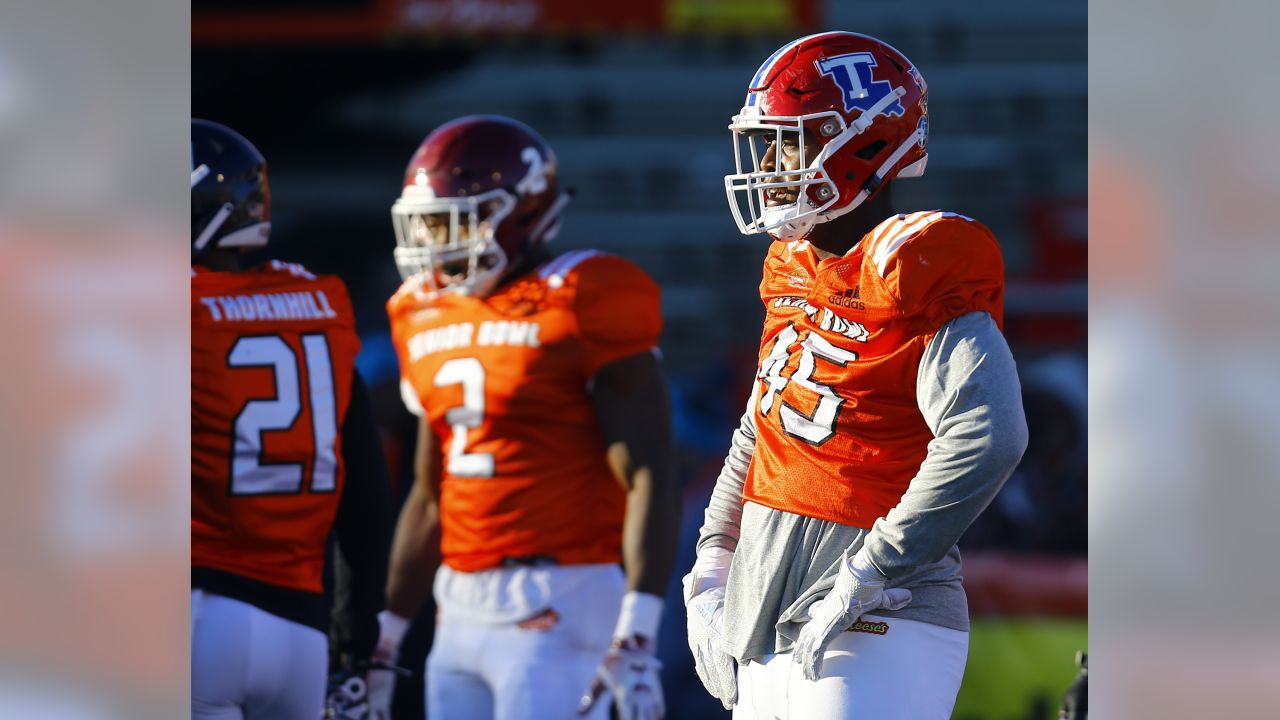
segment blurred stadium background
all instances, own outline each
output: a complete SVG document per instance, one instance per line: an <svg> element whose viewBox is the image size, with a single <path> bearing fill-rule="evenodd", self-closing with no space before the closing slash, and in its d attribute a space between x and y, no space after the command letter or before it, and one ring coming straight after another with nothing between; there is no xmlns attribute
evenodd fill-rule
<svg viewBox="0 0 1280 720"><path fill-rule="evenodd" d="M1084 1L812 0L322 0L192 0L191 114L235 126L262 149L272 169L273 255L343 276L353 293L365 349L359 362L371 385L401 490L407 481L413 420L399 407L396 365L381 304L398 286L389 214L406 160L430 129L458 115L486 112L521 118L545 135L560 157L562 182L576 189L557 248L597 247L639 262L664 287L664 349L675 402L677 442L687 502L679 573L688 567L702 507L750 385L762 311L756 291L766 242L738 234L727 211L721 178L732 166L728 119L741 106L746 81L767 54L796 36L827 29L855 30L885 39L913 59L931 86L931 162L926 178L898 185L897 201L906 210L939 207L980 218L1000 237L1008 268L1007 333L1022 372L1032 443L1015 477L961 543L974 622L968 669L954 717L966 720L1055 718L1058 699L1074 673L1073 652L1087 646L1086 312L1087 308L1087 13ZM671 720L728 716L699 686L683 638L683 613L673 584L661 643ZM431 630L429 621L415 629L404 658L421 666ZM411 713L421 706L419 681L402 685L396 708Z"/></svg>

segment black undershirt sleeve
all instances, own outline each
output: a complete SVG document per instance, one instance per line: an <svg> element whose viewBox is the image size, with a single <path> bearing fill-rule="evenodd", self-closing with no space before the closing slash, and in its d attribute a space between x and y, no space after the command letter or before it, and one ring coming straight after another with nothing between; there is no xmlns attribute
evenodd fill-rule
<svg viewBox="0 0 1280 720"><path fill-rule="evenodd" d="M385 590L392 529L391 491L386 463L374 421L367 390L358 372L353 377L350 405L342 429L342 443L345 472L345 484L335 523L337 551L334 555L334 597L331 638L332 653L335 657L345 654L355 662L366 661L376 643L379 631L376 616L385 606Z"/></svg>

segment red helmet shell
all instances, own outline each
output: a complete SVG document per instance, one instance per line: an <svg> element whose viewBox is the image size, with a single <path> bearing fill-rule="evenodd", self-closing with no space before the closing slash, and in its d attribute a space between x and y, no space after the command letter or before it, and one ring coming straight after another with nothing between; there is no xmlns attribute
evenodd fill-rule
<svg viewBox="0 0 1280 720"><path fill-rule="evenodd" d="M439 127L426 138L411 158L404 175L404 188L428 189L437 198L453 198L473 196L496 189L505 189L515 197L515 206L493 231L495 239L509 258L517 258L533 243L541 242L556 225L555 218L547 218L548 212L559 212L558 165L555 155L545 140L527 125L509 118L490 115L474 115L460 118Z"/></svg>
<svg viewBox="0 0 1280 720"><path fill-rule="evenodd" d="M884 182L927 156L926 139L915 144L880 177L876 170L922 126L927 140L927 87L921 74L901 52L876 38L849 32L828 32L802 38L782 47L766 60L751 81L742 114L794 117L826 112L839 113L847 126L900 86L905 92L862 132L830 156L823 165L828 177L839 189L840 199L830 208L833 213L849 203L865 187L873 195ZM834 124L821 117L804 121L805 129L824 144L840 131ZM810 186L810 201L816 206L822 203Z"/></svg>

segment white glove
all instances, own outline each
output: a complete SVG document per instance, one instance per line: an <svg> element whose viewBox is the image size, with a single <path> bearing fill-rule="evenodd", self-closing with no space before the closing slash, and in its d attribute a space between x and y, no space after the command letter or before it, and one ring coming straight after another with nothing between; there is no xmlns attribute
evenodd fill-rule
<svg viewBox="0 0 1280 720"><path fill-rule="evenodd" d="M408 628L410 621L391 612L383 610L378 616L380 627L380 638L370 659L370 667L365 676L369 712L367 716L368 720L391 720L391 707L397 675L406 672L397 667L399 646Z"/></svg>
<svg viewBox="0 0 1280 720"><path fill-rule="evenodd" d="M695 660L695 668L705 688L728 709L737 702L736 661L725 651L722 628L725 591L734 553L724 548L710 546L700 550L692 569L683 579L684 596L686 607L689 645Z"/></svg>
<svg viewBox="0 0 1280 720"><path fill-rule="evenodd" d="M847 549L842 559L834 586L828 594L809 608L809 620L803 627L793 649L793 661L801 666L804 676L811 681L819 678L825 649L834 638L846 630L862 615L878 609L898 610L910 603L912 595L910 591L902 588L885 589L886 579L861 551L851 559Z"/></svg>
<svg viewBox="0 0 1280 720"><path fill-rule="evenodd" d="M628 591L623 598L612 644L603 661L591 686L581 700L578 710L579 715L586 715L606 693L611 693L621 720L661 720L665 714L665 703L659 673L662 664L655 657L655 640L660 622L663 605L662 599L656 595L637 591Z"/></svg>
<svg viewBox="0 0 1280 720"><path fill-rule="evenodd" d="M695 669L701 681L710 694L720 700L726 709L731 709L737 700L736 665L734 658L724 651L721 629L725 599L725 585L715 585L699 592L693 572L684 577L683 582L685 591L689 645L695 662Z"/></svg>
<svg viewBox="0 0 1280 720"><path fill-rule="evenodd" d="M396 678L396 671L389 669L372 669L366 672L365 681L367 688L367 700L369 708L368 720L391 720L391 705L394 694Z"/></svg>
<svg viewBox="0 0 1280 720"><path fill-rule="evenodd" d="M661 720L665 715L665 703L659 673L661 662L654 657L654 643L641 635L635 635L630 638L615 639L599 669L591 687L581 700L578 711L579 716L587 714L602 696L612 692L620 720Z"/></svg>

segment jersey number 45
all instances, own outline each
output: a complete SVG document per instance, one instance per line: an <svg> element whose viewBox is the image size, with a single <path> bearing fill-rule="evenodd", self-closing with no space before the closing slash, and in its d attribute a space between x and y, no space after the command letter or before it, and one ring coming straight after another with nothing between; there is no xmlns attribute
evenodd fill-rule
<svg viewBox="0 0 1280 720"><path fill-rule="evenodd" d="M858 359L857 353L835 346L818 334L810 332L802 336L791 323L778 334L770 352L760 364L758 379L765 383L758 403L761 416L768 417L774 406L776 398L792 383L817 395L816 406L811 414L806 414L784 400L780 403L778 414L782 428L786 434L814 445L821 445L835 435L835 426L843 400L829 386L813 380L817 359L843 367ZM791 346L798 342L799 358L795 370L787 377L782 373L791 363Z"/></svg>

